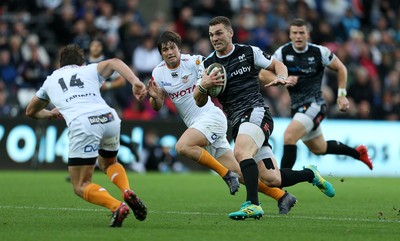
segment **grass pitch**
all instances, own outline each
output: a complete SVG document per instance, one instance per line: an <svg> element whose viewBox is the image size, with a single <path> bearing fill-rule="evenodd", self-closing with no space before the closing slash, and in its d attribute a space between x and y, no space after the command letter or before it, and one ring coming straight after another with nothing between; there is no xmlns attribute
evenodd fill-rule
<svg viewBox="0 0 400 241"><path fill-rule="evenodd" d="M326 178L335 186L336 194L335 198L328 198L315 187L307 183L302 183L286 189L298 198L298 203L288 215L278 215L277 201L260 194L260 200L266 214L261 220L250 219L243 221L230 220L227 216L228 212L237 211L245 198L245 188L242 184L240 191L234 196L229 195L228 189L220 177L209 173L167 174L150 173L146 174L128 173L131 185L148 207L148 218L143 222L137 221L132 213L125 221L122 228L108 228L110 212L104 208L87 203L73 194L71 184L65 181L67 171L0 171L0 241L7 241L81 241L121 241L125 240L150 241L243 241L274 240L284 241L313 240L341 241L348 240L400 240L400 207L399 178L342 178L330 177ZM104 174L96 171L93 181L103 186L115 197L122 197L117 188L109 182Z"/></svg>

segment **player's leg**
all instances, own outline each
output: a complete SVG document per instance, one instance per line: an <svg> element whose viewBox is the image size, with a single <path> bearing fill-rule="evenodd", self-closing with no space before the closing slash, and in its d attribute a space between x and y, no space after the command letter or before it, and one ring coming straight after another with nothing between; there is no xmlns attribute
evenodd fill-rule
<svg viewBox="0 0 400 241"><path fill-rule="evenodd" d="M238 177L229 170L214 158L208 151L203 148L209 144L209 142L205 135L200 130L193 128L188 128L181 136L176 144L177 153L192 160L196 161L200 164L215 171L219 175L223 178L228 179L233 182L227 183L229 188L232 195L238 191L239 185L238 181Z"/></svg>
<svg viewBox="0 0 400 241"><path fill-rule="evenodd" d="M289 125L285 131L284 136L284 152L281 163L281 168L293 168L296 160L297 154L297 149L296 144L298 140L311 139L310 135L314 136L317 134L314 130L318 129L321 121L325 118L326 114L326 105L313 102L314 103L307 104L296 110L292 109L292 113L293 117L292 121Z"/></svg>
<svg viewBox="0 0 400 241"><path fill-rule="evenodd" d="M319 126L315 132L319 131L318 134L320 135L313 136L309 138L303 140L304 143L313 154L320 155L332 154L337 155L344 155L352 157L357 160L359 160L369 167L372 171L373 167L371 159L368 154L367 148L363 145L359 145L357 148L353 148L338 141L334 140L325 141L324 137Z"/></svg>
<svg viewBox="0 0 400 241"><path fill-rule="evenodd" d="M69 153L68 168L71 179L71 184L73 185L74 191L78 196L91 203L105 207L112 211L112 217L110 225L111 227L121 226L123 221L129 213L129 208L124 204L110 195L104 188L92 182L92 177L95 167L97 156L97 148L100 143L100 138L102 135L102 131L101 124L91 125L88 119L88 115L82 115L71 122L69 129Z"/></svg>
<svg viewBox="0 0 400 241"><path fill-rule="evenodd" d="M297 141L301 139L307 132L307 131L302 123L294 119L290 123L286 129L284 133L284 141L283 154L281 162L281 168L293 168L297 158L297 144L296 146Z"/></svg>
<svg viewBox="0 0 400 241"><path fill-rule="evenodd" d="M260 128L252 123L247 122L242 125L246 126L240 131L235 141L234 155L237 160L240 160L239 163L242 175L246 189L246 201L242 205L241 209L238 211L230 213L229 216L231 219L240 220L248 218L255 218L257 219L263 216L264 212L261 207L259 202L258 193L258 175L259 177L258 168L256 162L253 158L253 155L257 152L258 146L250 135L244 133L251 129L255 129Z"/></svg>
<svg viewBox="0 0 400 241"><path fill-rule="evenodd" d="M267 185L271 187L277 187L281 188L291 186L301 182L307 182L311 183L316 186L329 197L333 197L335 193L333 186L329 182L322 178L315 166L309 166L299 171L288 168L283 168L279 170L277 167L276 159L275 159L271 149L269 146L263 146L259 151L256 156L259 161L258 165L260 172L260 179Z"/></svg>
<svg viewBox="0 0 400 241"><path fill-rule="evenodd" d="M259 179L258 184L258 191L274 199L278 202L279 212L281 214L287 214L290 210L293 205L290 203L294 203L297 201L294 196L293 196L279 188L273 187L269 187ZM244 183L238 162L235 159L232 151L230 148L225 150L224 154L223 154L216 159L226 167L239 175L239 179L240 183L244 184ZM290 208L286 207L290 206Z"/></svg>
<svg viewBox="0 0 400 241"><path fill-rule="evenodd" d="M114 121L104 124L103 125L104 130L101 141L99 145L99 159L98 157L99 168L109 177L110 181L116 185L121 191L123 197L125 201L133 211L135 216L138 220L142 221L146 218L147 214L147 208L143 202L139 198L135 192L130 188L128 177L125 168L121 164L117 162L117 155L119 147L120 135L120 121L118 117L114 117Z"/></svg>
<svg viewBox="0 0 400 241"><path fill-rule="evenodd" d="M69 165L68 167L69 173L75 194L87 201L93 204L105 207L109 209L112 213L112 218L110 224L111 227L120 227L123 221L129 213L129 208L125 204L111 196L106 189L95 183L91 183L92 176L95 166L96 165L75 165L75 163L86 163L85 159L77 160L80 158L74 158L74 161L69 161Z"/></svg>
<svg viewBox="0 0 400 241"><path fill-rule="evenodd" d="M232 195L238 191L239 185L238 176L215 159L219 154L216 157L215 153L210 153L210 151L214 152L217 147L230 148L229 144L226 139L227 121L225 116L221 109L216 107L212 109L209 109L206 113L196 117L196 121L185 131L176 144L176 149L178 153L191 159L196 161L200 164L213 170L221 176L227 184Z"/></svg>
<svg viewBox="0 0 400 241"><path fill-rule="evenodd" d="M257 160L258 167L260 175L259 189L265 194L273 198L278 202L279 214L287 214L293 206L297 203L297 199L293 195L278 188L281 182L281 178L279 170L275 159L271 149L269 146L262 146L254 158ZM270 185L265 184L269 183Z"/></svg>

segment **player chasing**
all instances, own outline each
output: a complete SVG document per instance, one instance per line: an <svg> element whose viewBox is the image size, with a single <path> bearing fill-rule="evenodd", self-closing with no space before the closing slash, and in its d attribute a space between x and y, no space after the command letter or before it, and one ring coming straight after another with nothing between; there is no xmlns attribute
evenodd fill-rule
<svg viewBox="0 0 400 241"><path fill-rule="evenodd" d="M317 155L324 155L328 154L343 155L349 156L364 163L371 171L373 168L373 164L364 145L360 145L355 148L350 147L338 141L334 140L325 141L320 124L326 116L327 107L322 95L321 88L322 80L325 66L337 73L338 89L337 103L339 110L344 112L349 109L349 102L346 96L347 69L337 56L324 46L316 45L308 42L310 33L307 22L302 19L294 19L289 26L289 33L291 41L279 47L275 52L274 56L288 67L288 77L285 85L289 92L291 99L291 111L293 118L284 133L284 151L281 163L281 168L293 168L297 157L297 148L296 143L301 139L310 151ZM266 81L275 79L274 74L268 71L262 71L259 78ZM265 86L274 85L273 83Z"/></svg>
<svg viewBox="0 0 400 241"><path fill-rule="evenodd" d="M132 91L137 100L143 100L147 94L146 86L141 82L127 65L118 59L112 59L93 64L84 65L84 58L83 49L76 45L67 45L60 51L60 68L56 70L46 79L29 104L26 110L26 115L35 119L53 119L63 117L69 129L69 142L68 169L74 191L76 195L91 203L108 208L112 213L111 220L109 226L114 227L120 227L129 213L129 206L138 220L143 221L147 215L147 208L137 195L130 187L129 181L124 167L118 163L116 157L119 149L120 125L121 121L115 110L106 104L100 93L100 88L105 79L117 72L132 84ZM121 191L123 199L128 205L111 196L108 191L99 185L92 182L92 178L95 167L96 160L98 160L99 167ZM45 109L50 101L56 107L51 110Z"/></svg>
<svg viewBox="0 0 400 241"><path fill-rule="evenodd" d="M228 215L231 219L238 220L249 218L260 218L265 214L259 202L258 191L259 178L267 185L273 187L285 187L306 181L315 185L325 194L331 198L336 194L332 185L322 178L315 166L309 165L299 172L286 168L279 170L273 153L268 141L274 127L273 120L268 107L264 105L264 101L259 88L258 73L262 68L275 73L275 77L271 84L276 85L282 85L286 83L287 69L283 63L262 52L258 47L248 45L232 44L233 30L229 19L220 15L212 19L209 23L209 35L210 41L215 50L203 61L205 69L213 63L219 63L223 65L227 73L227 81L225 91L217 97L227 115L228 121L232 128L233 137L235 141L234 156L239 163L247 194L246 200L242 205L239 211L233 212ZM193 94L197 105L203 108L209 102L208 89L221 84L220 76L213 74L203 74L196 87Z"/></svg>

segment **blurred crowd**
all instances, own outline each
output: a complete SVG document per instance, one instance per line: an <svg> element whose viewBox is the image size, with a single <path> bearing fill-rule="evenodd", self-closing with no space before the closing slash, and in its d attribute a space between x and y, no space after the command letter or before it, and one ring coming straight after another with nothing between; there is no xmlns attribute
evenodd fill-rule
<svg viewBox="0 0 400 241"><path fill-rule="evenodd" d="M348 97L351 102L350 112L344 113L338 112L336 106L337 80L333 73L326 71L323 86L323 93L329 106L328 118L379 120L400 120L400 2L389 0L182 0L169 0L170 11L160 12L148 11L154 14L145 17L140 8L141 0L3 0L0 4L0 116L14 117L23 115L26 105L49 73L58 67L57 55L61 46L71 43L79 44L87 53L88 63L96 59L119 57L132 68L142 81L146 82L151 76L151 71L161 60L155 42L160 33L166 30L177 31L182 37L183 43L182 52L207 56L212 50L208 36L208 22L213 16L224 15L231 19L235 29L234 42L258 46L271 55L277 47L289 41L288 34L288 24L293 18L298 17L308 20L312 27L311 42L326 46L339 57L348 69ZM159 113L152 110L148 101L140 102L133 100L129 84L120 86L116 93L108 96L107 101L117 109L124 120L143 120L180 118L169 100ZM273 115L277 117L288 117L290 113L290 100L285 88L275 87L264 89L265 101L271 108ZM97 47L92 46L94 41L98 42Z"/></svg>

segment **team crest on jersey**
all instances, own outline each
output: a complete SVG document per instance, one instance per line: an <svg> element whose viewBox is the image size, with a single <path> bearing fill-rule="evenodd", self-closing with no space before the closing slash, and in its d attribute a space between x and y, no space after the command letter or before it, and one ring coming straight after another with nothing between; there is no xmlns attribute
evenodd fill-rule
<svg viewBox="0 0 400 241"><path fill-rule="evenodd" d="M185 75L181 78L181 82L183 83L187 83L189 79L189 76L193 74L187 74L189 75Z"/></svg>
<svg viewBox="0 0 400 241"><path fill-rule="evenodd" d="M196 61L196 65L199 65L200 64L200 60L198 58Z"/></svg>
<svg viewBox="0 0 400 241"><path fill-rule="evenodd" d="M308 63L310 64L314 64L315 62L315 57L308 57Z"/></svg>
<svg viewBox="0 0 400 241"><path fill-rule="evenodd" d="M294 56L292 55L286 55L285 59L286 57L286 61L294 61Z"/></svg>
<svg viewBox="0 0 400 241"><path fill-rule="evenodd" d="M245 54L240 55L242 56L238 56L239 62L242 62L246 60L246 58Z"/></svg>

